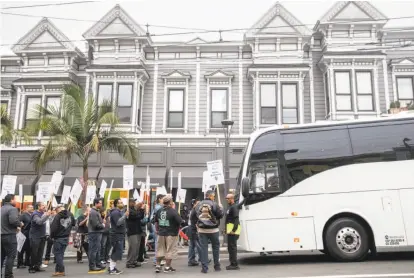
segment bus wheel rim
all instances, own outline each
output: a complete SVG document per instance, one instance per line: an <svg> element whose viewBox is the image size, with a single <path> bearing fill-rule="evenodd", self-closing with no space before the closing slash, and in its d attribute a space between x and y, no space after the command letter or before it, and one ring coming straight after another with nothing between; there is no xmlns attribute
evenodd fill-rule
<svg viewBox="0 0 414 278"><path fill-rule="evenodd" d="M337 232L336 239L337 245L340 250L345 253L351 254L356 252L360 249L361 245L361 239L360 235L356 229L349 227L344 227Z"/></svg>

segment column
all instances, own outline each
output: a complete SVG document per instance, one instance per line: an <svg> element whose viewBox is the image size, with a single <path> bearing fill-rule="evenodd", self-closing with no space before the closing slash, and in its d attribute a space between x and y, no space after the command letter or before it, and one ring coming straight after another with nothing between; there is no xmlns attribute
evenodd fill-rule
<svg viewBox="0 0 414 278"><path fill-rule="evenodd" d="M355 63L354 59L352 62L351 71L351 77L350 75L351 81L352 89L351 93L353 110L354 114L354 117L357 118L358 113L357 98L356 93L357 95L356 80Z"/></svg>
<svg viewBox="0 0 414 278"><path fill-rule="evenodd" d="M92 88L93 98L96 102L97 100L97 85L96 74L94 71L93 75Z"/></svg>
<svg viewBox="0 0 414 278"><path fill-rule="evenodd" d="M253 130L257 129L256 128L256 97L257 91L255 79L253 77L253 80L251 80L253 90L252 91L253 97L252 95L253 103Z"/></svg>
<svg viewBox="0 0 414 278"><path fill-rule="evenodd" d="M397 101L397 88L396 81L395 66L392 66L392 77L393 93L393 97L394 101Z"/></svg>
<svg viewBox="0 0 414 278"><path fill-rule="evenodd" d="M255 85L256 89L255 94L255 105L256 103L255 109L256 121L255 125L255 129L259 129L260 125L260 88L259 79L259 75L258 73L256 74Z"/></svg>
<svg viewBox="0 0 414 278"><path fill-rule="evenodd" d="M196 97L195 116L195 134L199 135L199 131L200 107L200 56L200 47L197 47L197 51L196 74L196 92L195 99Z"/></svg>
<svg viewBox="0 0 414 278"><path fill-rule="evenodd" d="M282 98L282 94L281 89L282 91L281 80L280 72L278 72L277 75L277 87L276 91L277 99L276 105L277 113L277 124L280 125L282 124Z"/></svg>
<svg viewBox="0 0 414 278"><path fill-rule="evenodd" d="M210 129L210 81L207 77L207 84L206 88L207 88L206 92L207 100L206 119L206 133L209 133Z"/></svg>
<svg viewBox="0 0 414 278"><path fill-rule="evenodd" d="M302 71L299 76L300 77L299 84L299 119L299 123L302 124L304 123L304 105L303 101L304 97L303 98L304 90L304 77L302 73Z"/></svg>
<svg viewBox="0 0 414 278"><path fill-rule="evenodd" d="M154 75L153 80L154 78L153 89L153 94L152 113L152 118L151 133L153 134L155 133L156 123L156 117L157 97L157 91L158 71L158 50L156 46L154 49L155 51L155 55Z"/></svg>
<svg viewBox="0 0 414 278"><path fill-rule="evenodd" d="M330 101L332 117L330 118L335 119L336 119L336 107L335 103L336 103L335 95L334 76L334 71L332 66L329 66L328 73L330 88Z"/></svg>
<svg viewBox="0 0 414 278"><path fill-rule="evenodd" d="M114 72L114 78L113 89L112 100L112 104L111 102L112 106L118 107L117 106L117 93L118 89L117 86L118 88L117 74L118 73ZM116 107L115 109L117 109ZM116 110L115 112L117 112Z"/></svg>
<svg viewBox="0 0 414 278"><path fill-rule="evenodd" d="M132 111L132 115L131 126L133 131L135 131L135 127L138 125L137 118L137 111L138 107L137 106L139 102L139 98L140 100L138 85L139 87L138 80L138 76L137 72L134 72L134 77L133 94Z"/></svg>
<svg viewBox="0 0 414 278"><path fill-rule="evenodd" d="M167 119L168 101L168 92L167 83L167 79L164 79L164 100L163 113L163 117L162 132L165 133L167 128Z"/></svg>
<svg viewBox="0 0 414 278"><path fill-rule="evenodd" d="M89 95L90 79L90 75L88 72L86 78L85 91L84 89L85 95L85 99L87 102Z"/></svg>
<svg viewBox="0 0 414 278"><path fill-rule="evenodd" d="M388 74L388 70L387 65L385 57L383 60L382 58L382 66L383 72L384 86L385 100L386 110L387 112L390 107L390 98L389 91Z"/></svg>
<svg viewBox="0 0 414 278"><path fill-rule="evenodd" d="M243 134L243 124L244 126L243 119L243 73L242 54L242 46L239 46L239 133L240 135Z"/></svg>
<svg viewBox="0 0 414 278"><path fill-rule="evenodd" d="M189 90L188 77L186 80L185 96L185 100L184 98L185 103L184 110L185 108L184 115L184 133L188 133L188 102Z"/></svg>
<svg viewBox="0 0 414 278"><path fill-rule="evenodd" d="M314 81L313 68L313 64L312 51L309 51L310 59L311 61L309 73L310 95L310 101L311 117L311 121L312 123L316 121L315 112L315 105L314 86ZM325 87L324 85L324 89L325 91ZM325 95L324 98L326 99ZM312 44L313 46L313 43Z"/></svg>
<svg viewBox="0 0 414 278"><path fill-rule="evenodd" d="M374 78L374 90L376 111L377 117L380 117L381 111L380 103L379 98L379 94L378 83L379 79L378 64L376 60L375 59L373 72Z"/></svg>
<svg viewBox="0 0 414 278"><path fill-rule="evenodd" d="M232 82L230 77L229 79L228 96L229 101L228 102L228 117L227 117L230 121L232 118Z"/></svg>
<svg viewBox="0 0 414 278"><path fill-rule="evenodd" d="M20 104L22 96L21 95L21 88L19 85L17 88L17 93L16 108L15 115L13 115L14 119L14 128L15 130L19 128L20 110L24 110L23 109ZM11 106L11 102L10 100L9 106ZM12 116L11 114L10 116Z"/></svg>
<svg viewBox="0 0 414 278"><path fill-rule="evenodd" d="M141 82L142 90L139 97L140 99L140 111L139 120L138 124L141 130L142 130L142 119L143 111L144 95L146 81L142 83Z"/></svg>

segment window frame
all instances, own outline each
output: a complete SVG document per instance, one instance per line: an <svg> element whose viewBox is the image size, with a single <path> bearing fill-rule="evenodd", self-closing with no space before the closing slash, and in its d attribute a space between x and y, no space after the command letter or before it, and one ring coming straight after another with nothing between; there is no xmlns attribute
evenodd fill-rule
<svg viewBox="0 0 414 278"><path fill-rule="evenodd" d="M37 105L42 105L42 103L43 97L40 95L27 95L25 98L25 104L24 108L25 108L24 112L23 123L23 128L26 128L27 126L28 121L27 117L29 113L28 108L29 99L38 99L40 100L40 104ZM30 120L34 121L36 119L29 119L30 122ZM31 136L35 136L35 134L30 134ZM40 118L40 112L39 114L39 120Z"/></svg>
<svg viewBox="0 0 414 278"><path fill-rule="evenodd" d="M97 92L96 99L98 107L102 107L99 102L100 90L100 86L103 85L110 85L111 87L111 96L110 103L111 101L111 106L113 106L114 97L113 92L114 87L114 83L111 83L105 82L103 83L98 83L97 86Z"/></svg>
<svg viewBox="0 0 414 278"><path fill-rule="evenodd" d="M352 80L352 75L350 70L334 70L334 77L335 101L335 110L339 112L352 112L354 107L353 106L352 95L353 97ZM349 89L350 93L348 94L338 93L337 90L337 77L336 73L348 73L349 79ZM338 109L337 97L338 95L341 96L349 96L350 108L349 110Z"/></svg>
<svg viewBox="0 0 414 278"><path fill-rule="evenodd" d="M281 82L279 81L277 82L265 82L259 83L259 90L260 88L259 95L260 93L259 98L260 116L260 124L263 125L273 125L278 123L278 82ZM274 85L275 89L275 99L276 105L274 106L262 106L262 101L261 103L262 95L262 85ZM263 108L274 108L275 112L275 119L274 123L264 123L263 121L262 112Z"/></svg>
<svg viewBox="0 0 414 278"><path fill-rule="evenodd" d="M281 116L281 123L284 124L299 124L299 84L296 82L281 82L280 89L281 87L281 93L280 91L281 97L281 107L282 111ZM295 89L296 107L286 107L284 106L283 95L283 86L285 85L295 85ZM285 123L284 120L283 113L284 109L295 109L296 111L296 122L294 123Z"/></svg>
<svg viewBox="0 0 414 278"><path fill-rule="evenodd" d="M225 119L227 119L229 115L229 88L227 87L210 87L210 96L209 94L210 100L210 105L209 110L210 108L210 129L213 129L222 128L222 127L221 123L220 126L214 126L213 123L213 114L216 113L225 114L224 120ZM221 111L213 111L213 90L226 91L226 110L225 112Z"/></svg>
<svg viewBox="0 0 414 278"><path fill-rule="evenodd" d="M132 117L133 107L133 103L134 95L133 97L134 91L134 84L132 83L117 83L116 100L116 105L115 112L120 121L120 124L131 124L133 120ZM131 86L131 95L130 106L120 106L119 103L119 95L120 91L119 90L120 86L124 86L126 85ZM130 108L130 113L129 118L130 118L129 122L122 122L120 117L119 116L118 112L119 112L118 108Z"/></svg>
<svg viewBox="0 0 414 278"><path fill-rule="evenodd" d="M374 92L374 87L373 72L370 70L357 70L356 69L354 79L355 77L355 86L356 90L355 94L356 96L356 100L357 110L361 112L374 112L376 109L375 105ZM369 94L363 94L358 92L358 73L369 73L370 75L371 93ZM369 96L367 95L371 96L372 110L369 110L359 109L359 96Z"/></svg>
<svg viewBox="0 0 414 278"><path fill-rule="evenodd" d="M396 85L397 93L396 91L397 97L397 101L411 101L414 105L414 75L412 76L400 76L402 75L394 77L396 78ZM399 89L400 91L398 84L398 79L411 79L412 88L412 92L413 98L411 99L401 99L399 95Z"/></svg>
<svg viewBox="0 0 414 278"><path fill-rule="evenodd" d="M168 92L167 107L167 119L166 128L171 129L184 129L185 127L185 96L186 92L185 88L180 88L176 87L178 88L168 88ZM182 93L182 110L181 112L177 111L170 111L170 103L171 91L181 91ZM182 125L180 126L170 126L170 114L178 114L181 113L182 123Z"/></svg>

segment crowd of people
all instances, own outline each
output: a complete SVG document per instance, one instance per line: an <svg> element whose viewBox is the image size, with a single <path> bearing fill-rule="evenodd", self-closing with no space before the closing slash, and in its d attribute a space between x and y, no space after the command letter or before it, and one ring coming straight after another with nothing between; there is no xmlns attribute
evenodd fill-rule
<svg viewBox="0 0 414 278"><path fill-rule="evenodd" d="M102 199L97 198L93 202L93 207L85 209L82 215L75 219L72 213L61 204L51 210L43 203L36 204L36 209L30 204L21 214L15 207L14 195L9 194L4 198L1 210L1 259L5 269L5 278L12 278L14 261L17 255L17 268L28 268L29 273L43 272L49 264L52 249L54 254L55 271L51 276L56 277L65 276L64 256L72 229L77 230L72 243L77 250L77 263L83 263L83 254L87 253L89 273L102 273L107 272L112 275L117 275L123 273L118 267L122 260L126 241L128 245L126 260L126 268L138 268L150 258L146 252L149 241L154 242L153 248L155 252L154 263L156 273L163 272L168 273L176 271L172 264L178 253L179 236L184 226L188 240L188 267L201 266L201 273L208 273L211 262L208 255L208 245L211 244L214 270L221 271L220 257L220 234L219 230L220 222L225 216L225 223L230 264L225 268L229 270L238 270L237 255L237 242L240 231L238 216L238 206L234 201L234 196L229 193L226 197L228 207L226 213L222 205L215 202L215 191L208 191L204 200L195 199L191 201L190 211L185 210L177 211L171 195L157 195L154 208L149 216L149 206L137 200L129 199L127 206L119 199L115 199L109 211L103 208ZM20 231L27 237L20 252L17 252L17 242L16 235Z"/></svg>

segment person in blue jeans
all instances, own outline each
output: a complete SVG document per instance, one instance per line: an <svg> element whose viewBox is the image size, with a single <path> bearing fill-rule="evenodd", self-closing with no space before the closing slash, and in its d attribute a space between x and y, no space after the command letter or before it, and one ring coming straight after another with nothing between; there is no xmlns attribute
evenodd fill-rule
<svg viewBox="0 0 414 278"><path fill-rule="evenodd" d="M72 228L76 223L72 213L66 210L63 205L58 205L56 209L56 215L54 218L50 228L50 236L53 240L53 252L56 260L55 271L52 275L52 277L56 277L65 276L64 258L64 254L66 249L68 245L69 236Z"/></svg>
<svg viewBox="0 0 414 278"><path fill-rule="evenodd" d="M100 211L102 207L102 199L95 199L93 202L94 206L89 212L88 221L87 223L88 229L89 255L88 253L89 265L89 272L92 273L101 271L106 268L101 264L100 255L102 236L106 223L105 219L102 219Z"/></svg>
<svg viewBox="0 0 414 278"><path fill-rule="evenodd" d="M200 202L197 206L195 210L197 214L197 226L198 230L201 249L199 254L201 259L202 267L201 273L207 273L208 271L209 260L208 259L208 245L209 241L211 242L213 254L214 266L215 271L221 271L219 256L220 248L219 231L220 219L223 219L224 214L222 206L215 203L215 191L209 190L206 194L206 199Z"/></svg>
<svg viewBox="0 0 414 278"><path fill-rule="evenodd" d="M162 199L166 196L162 194L158 194L156 198L155 205L155 206L152 212L151 217L152 230L154 231L153 236L155 244L155 255L157 251L157 242L158 236L155 227L155 221L154 216L156 215L157 211L163 207L162 203ZM154 267L156 264L156 256L154 256L154 261L153 259Z"/></svg>

